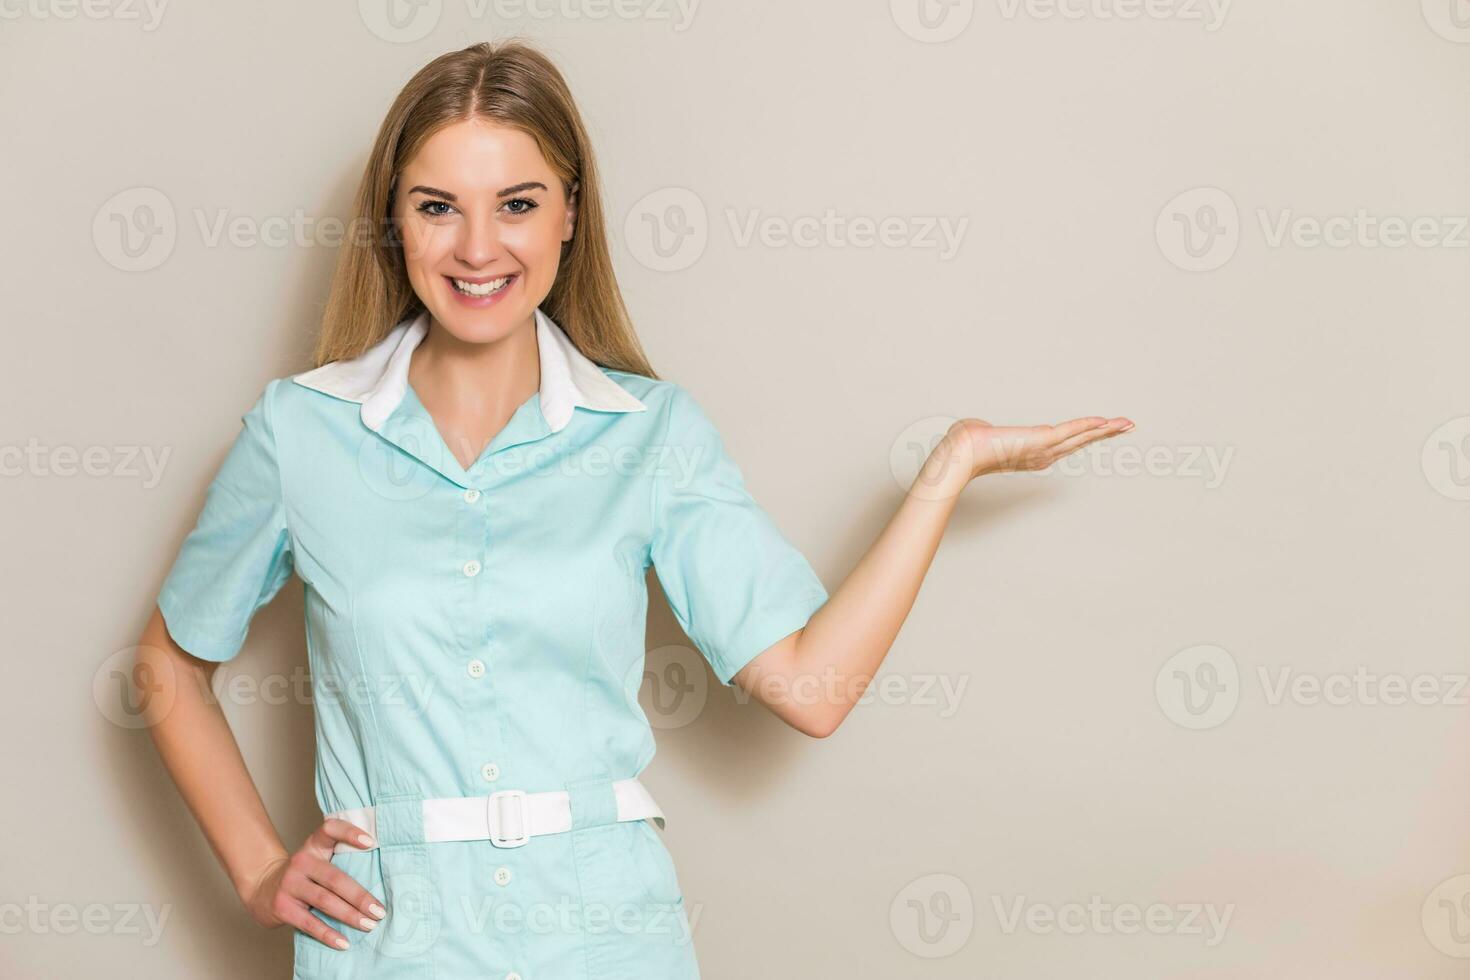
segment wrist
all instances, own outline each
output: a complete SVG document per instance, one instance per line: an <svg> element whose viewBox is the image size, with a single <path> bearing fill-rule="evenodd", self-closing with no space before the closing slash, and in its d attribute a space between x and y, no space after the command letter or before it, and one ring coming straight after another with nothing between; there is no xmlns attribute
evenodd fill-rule
<svg viewBox="0 0 1470 980"><path fill-rule="evenodd" d="M962 434L958 436L951 431L930 453L916 475L908 492L913 496L928 500L946 499L958 496L975 475L971 453L966 450L967 443Z"/></svg>
<svg viewBox="0 0 1470 980"><path fill-rule="evenodd" d="M279 848L246 869L239 871L232 871L231 876L237 895L242 903L248 907L263 879L277 866L283 862L289 860L290 856L283 848Z"/></svg>

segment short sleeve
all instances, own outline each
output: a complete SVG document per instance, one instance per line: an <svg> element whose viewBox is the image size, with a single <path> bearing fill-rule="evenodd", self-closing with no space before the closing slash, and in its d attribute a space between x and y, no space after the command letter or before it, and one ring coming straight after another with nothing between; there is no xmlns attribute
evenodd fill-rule
<svg viewBox="0 0 1470 980"><path fill-rule="evenodd" d="M672 382L668 426L654 474L651 557L664 592L681 627L702 652L722 684L730 686L736 673L760 653L803 626L828 599L828 592L803 554L787 539L745 487L741 470L726 452L721 436L694 399Z"/></svg>
<svg viewBox="0 0 1470 980"><path fill-rule="evenodd" d="M292 572L292 557L278 466L271 402L278 379L274 379L242 419L243 426L207 490L204 504L196 523L183 542L157 599L172 640L190 654L211 661L228 661L240 651L254 613L276 595Z"/></svg>

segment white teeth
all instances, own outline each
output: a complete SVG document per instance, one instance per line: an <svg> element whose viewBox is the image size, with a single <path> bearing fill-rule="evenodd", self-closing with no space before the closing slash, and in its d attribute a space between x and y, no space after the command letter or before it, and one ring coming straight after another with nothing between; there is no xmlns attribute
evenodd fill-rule
<svg viewBox="0 0 1470 980"><path fill-rule="evenodd" d="M458 291L467 295L481 297L489 295L504 287L513 277L507 276L483 283L472 283L457 279L452 279L453 284Z"/></svg>

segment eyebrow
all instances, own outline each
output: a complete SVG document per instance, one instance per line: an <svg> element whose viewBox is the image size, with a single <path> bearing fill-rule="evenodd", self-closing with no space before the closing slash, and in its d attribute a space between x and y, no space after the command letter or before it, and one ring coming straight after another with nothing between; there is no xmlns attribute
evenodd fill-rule
<svg viewBox="0 0 1470 980"><path fill-rule="evenodd" d="M508 187L497 192L497 197L502 197L534 189L548 190L546 185L538 181L528 181ZM457 196L450 192L424 185L415 185L408 193L416 192L441 197L450 202L457 201Z"/></svg>

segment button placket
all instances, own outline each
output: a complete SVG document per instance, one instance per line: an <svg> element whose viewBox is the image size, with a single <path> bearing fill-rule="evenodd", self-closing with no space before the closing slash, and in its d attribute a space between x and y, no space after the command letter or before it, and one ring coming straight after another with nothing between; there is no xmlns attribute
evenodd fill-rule
<svg viewBox="0 0 1470 980"><path fill-rule="evenodd" d="M465 691L465 707L485 713L487 723L467 727L464 743L468 761L488 796L503 776L500 760L504 759L503 733L496 708L496 677L492 670L494 634L493 625L494 603L486 593L490 576L485 574L493 543L493 508L486 492L470 486L459 490L454 505L460 513L455 525L464 530L459 540L467 549L461 569L467 602L461 614L462 634L470 660L467 668L472 679ZM507 887L514 877L510 867L493 863L496 855L485 854L481 872L499 887Z"/></svg>

